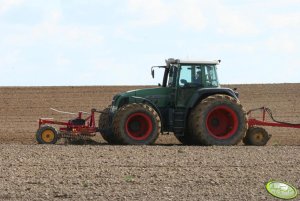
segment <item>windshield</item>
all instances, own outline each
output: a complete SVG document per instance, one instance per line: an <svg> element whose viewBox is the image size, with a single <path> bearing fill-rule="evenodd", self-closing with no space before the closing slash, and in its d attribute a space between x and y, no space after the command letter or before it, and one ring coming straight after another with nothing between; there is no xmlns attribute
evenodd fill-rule
<svg viewBox="0 0 300 201"><path fill-rule="evenodd" d="M219 85L219 84L217 76L216 69L215 65L206 65L205 67L204 65L206 79L205 82L206 80L206 84L207 86L218 87Z"/></svg>
<svg viewBox="0 0 300 201"><path fill-rule="evenodd" d="M205 64L194 64L192 65L181 65L179 81L179 86L182 87L218 87L219 85L215 65Z"/></svg>

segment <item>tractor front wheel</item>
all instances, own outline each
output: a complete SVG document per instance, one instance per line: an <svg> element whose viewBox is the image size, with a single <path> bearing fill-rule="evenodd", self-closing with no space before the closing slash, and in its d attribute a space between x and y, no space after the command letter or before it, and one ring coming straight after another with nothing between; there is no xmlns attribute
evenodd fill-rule
<svg viewBox="0 0 300 201"><path fill-rule="evenodd" d="M144 145L153 144L156 140L161 130L161 121L159 116L157 112L153 108L146 104L140 104L134 103L126 105L119 109L115 115L113 122L113 128L115 136L119 142L123 144L134 145Z"/></svg>
<svg viewBox="0 0 300 201"><path fill-rule="evenodd" d="M54 127L50 126L43 126L39 128L36 133L36 139L39 144L54 144L58 141L59 137L59 135L57 131Z"/></svg>
<svg viewBox="0 0 300 201"><path fill-rule="evenodd" d="M245 111L239 101L236 99L227 95L218 94L210 96L200 102L193 110L189 119L190 121L189 128L192 132L193 140L195 140L197 144L210 145L236 145L241 141L245 134L247 130L247 116Z"/></svg>

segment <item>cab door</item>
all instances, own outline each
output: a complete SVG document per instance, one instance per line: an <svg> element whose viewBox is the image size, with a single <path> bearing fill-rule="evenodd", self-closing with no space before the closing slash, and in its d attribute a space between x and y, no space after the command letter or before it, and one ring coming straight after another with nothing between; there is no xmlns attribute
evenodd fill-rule
<svg viewBox="0 0 300 201"><path fill-rule="evenodd" d="M181 65L178 70L178 77L177 81L176 90L175 107L178 108L185 108L192 95L195 93L196 89L202 86L201 80L197 77L197 73L201 72L201 68L194 65Z"/></svg>

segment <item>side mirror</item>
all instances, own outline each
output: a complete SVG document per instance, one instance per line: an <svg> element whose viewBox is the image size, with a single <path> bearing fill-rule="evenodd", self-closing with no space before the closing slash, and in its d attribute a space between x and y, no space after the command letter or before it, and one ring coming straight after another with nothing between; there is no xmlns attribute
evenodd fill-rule
<svg viewBox="0 0 300 201"><path fill-rule="evenodd" d="M153 79L155 76L155 74L154 69L151 69L151 74Z"/></svg>

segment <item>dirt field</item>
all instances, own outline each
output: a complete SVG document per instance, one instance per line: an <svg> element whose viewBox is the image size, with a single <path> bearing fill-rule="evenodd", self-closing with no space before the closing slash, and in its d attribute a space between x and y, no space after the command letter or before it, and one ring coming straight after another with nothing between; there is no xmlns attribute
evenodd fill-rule
<svg viewBox="0 0 300 201"><path fill-rule="evenodd" d="M54 145L50 146L38 145L1 145L0 158L0 200L90 200L230 200L275 200L272 196L267 193L264 186L269 179L277 179L290 182L299 189L300 185L300 162L299 155L300 147L271 146L267 147L246 147L242 146L230 147L204 147L182 146L116 146L98 145L94 146Z"/></svg>
<svg viewBox="0 0 300 201"><path fill-rule="evenodd" d="M98 135L95 139L98 145L55 145L45 146L36 144L34 134L37 128L37 120L41 117L53 117L58 120L65 120L73 117L65 114L59 114L49 110L50 107L66 111L75 112L80 110L88 111L92 108L103 109L110 103L113 95L119 92L141 87L96 87L0 87L0 200L132 200L275 200L265 191L264 183L271 179L276 179L288 182L300 190L300 129L267 128L268 132L272 134L272 138L266 147L249 147L241 145L230 147L213 147L181 146L177 140L171 135L160 136L155 146L115 146L107 145ZM232 85L228 87L237 87L240 94L241 101L247 110L263 106L271 107L275 118L279 120L300 123L300 84L270 84L268 85Z"/></svg>
<svg viewBox="0 0 300 201"><path fill-rule="evenodd" d="M142 87L135 87L132 86L128 87L27 87L18 87L0 88L0 120L1 124L0 131L0 143L6 143L35 144L34 136L37 128L37 120L41 117L53 117L58 120L65 120L73 117L69 115L56 113L49 109L50 107L70 112L85 111L89 112L91 108L103 109L111 103L112 98L116 93ZM300 122L300 84L276 84L272 85L233 85L225 87L237 87L240 94L240 99L246 110L263 106L266 106L272 109L275 118L279 120L288 121L297 123ZM300 145L300 129L295 129L267 128L268 132L272 134L272 138L269 142L270 145ZM178 144L177 140L172 136L161 136L157 142L159 144ZM104 143L100 137L97 140Z"/></svg>

